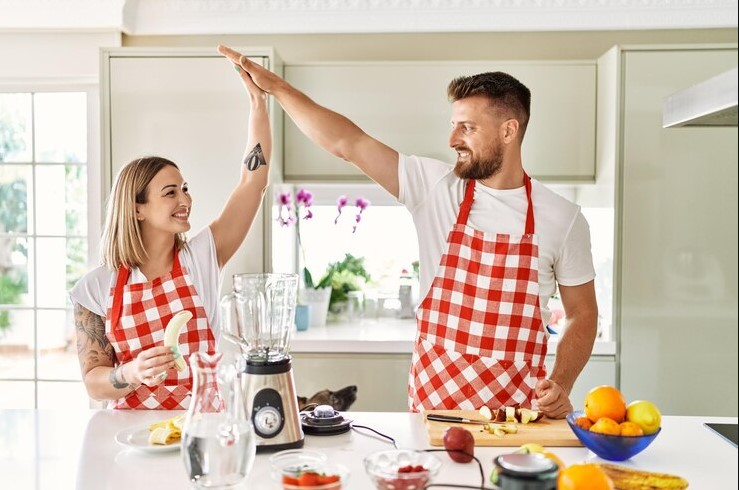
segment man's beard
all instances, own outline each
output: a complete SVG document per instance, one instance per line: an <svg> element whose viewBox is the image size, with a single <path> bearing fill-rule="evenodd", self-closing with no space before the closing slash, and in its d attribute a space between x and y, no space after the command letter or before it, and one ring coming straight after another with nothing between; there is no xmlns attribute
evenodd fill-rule
<svg viewBox="0 0 739 490"><path fill-rule="evenodd" d="M484 159L480 158L471 157L468 163L460 163L459 158L454 166L454 172L460 179L477 180L483 180L493 176L502 170L503 163L503 153L500 145L495 145L492 149L489 157ZM469 151L469 149L460 147L455 150L459 151Z"/></svg>

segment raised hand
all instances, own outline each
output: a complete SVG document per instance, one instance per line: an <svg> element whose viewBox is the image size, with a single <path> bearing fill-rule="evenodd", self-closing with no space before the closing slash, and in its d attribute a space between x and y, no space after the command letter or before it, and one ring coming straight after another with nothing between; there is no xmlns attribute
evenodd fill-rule
<svg viewBox="0 0 739 490"><path fill-rule="evenodd" d="M273 93L283 81L278 76L261 66L251 61L245 56L238 52L224 45L219 45L217 49L219 53L226 57L236 66L242 69L241 74L245 84L248 82L243 78L248 75L249 79L260 89L268 93Z"/></svg>

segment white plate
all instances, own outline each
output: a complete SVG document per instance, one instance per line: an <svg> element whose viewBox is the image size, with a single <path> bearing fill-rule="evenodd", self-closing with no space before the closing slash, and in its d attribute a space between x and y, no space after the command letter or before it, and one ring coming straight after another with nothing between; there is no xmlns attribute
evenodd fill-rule
<svg viewBox="0 0 739 490"><path fill-rule="evenodd" d="M122 445L136 450L155 453L164 452L168 452L181 449L179 440L170 444L162 445L149 444L148 440L150 432L147 425L144 427L139 426L120 430L115 436L115 441Z"/></svg>

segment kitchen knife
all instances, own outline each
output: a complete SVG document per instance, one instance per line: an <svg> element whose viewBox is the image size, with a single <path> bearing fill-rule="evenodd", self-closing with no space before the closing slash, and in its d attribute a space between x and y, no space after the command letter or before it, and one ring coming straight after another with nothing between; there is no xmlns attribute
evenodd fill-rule
<svg viewBox="0 0 739 490"><path fill-rule="evenodd" d="M467 424L486 425L490 423L489 421L477 420L470 419L462 417L445 415L437 414L429 414L426 416L427 420L444 422L463 423Z"/></svg>

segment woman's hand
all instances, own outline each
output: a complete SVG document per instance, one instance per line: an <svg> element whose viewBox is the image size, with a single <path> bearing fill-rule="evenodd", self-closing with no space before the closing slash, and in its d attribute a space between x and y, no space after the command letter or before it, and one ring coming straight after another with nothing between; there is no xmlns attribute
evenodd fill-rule
<svg viewBox="0 0 739 490"><path fill-rule="evenodd" d="M267 93L272 93L279 85L283 81L278 76L261 66L251 61L245 56L238 52L224 45L219 45L217 49L219 53L226 57L237 67L241 67L240 74L251 96L253 92L247 84L246 78L259 89Z"/></svg>
<svg viewBox="0 0 739 490"><path fill-rule="evenodd" d="M126 380L132 383L154 386L163 382L166 378L166 370L174 368L174 356L170 347L158 346L140 352L133 360L125 364L122 368Z"/></svg>
<svg viewBox="0 0 739 490"><path fill-rule="evenodd" d="M266 104L267 97L267 93L257 86L254 82L250 74L243 69L240 65L234 65L234 67L238 73L249 95L252 107L259 104Z"/></svg>

